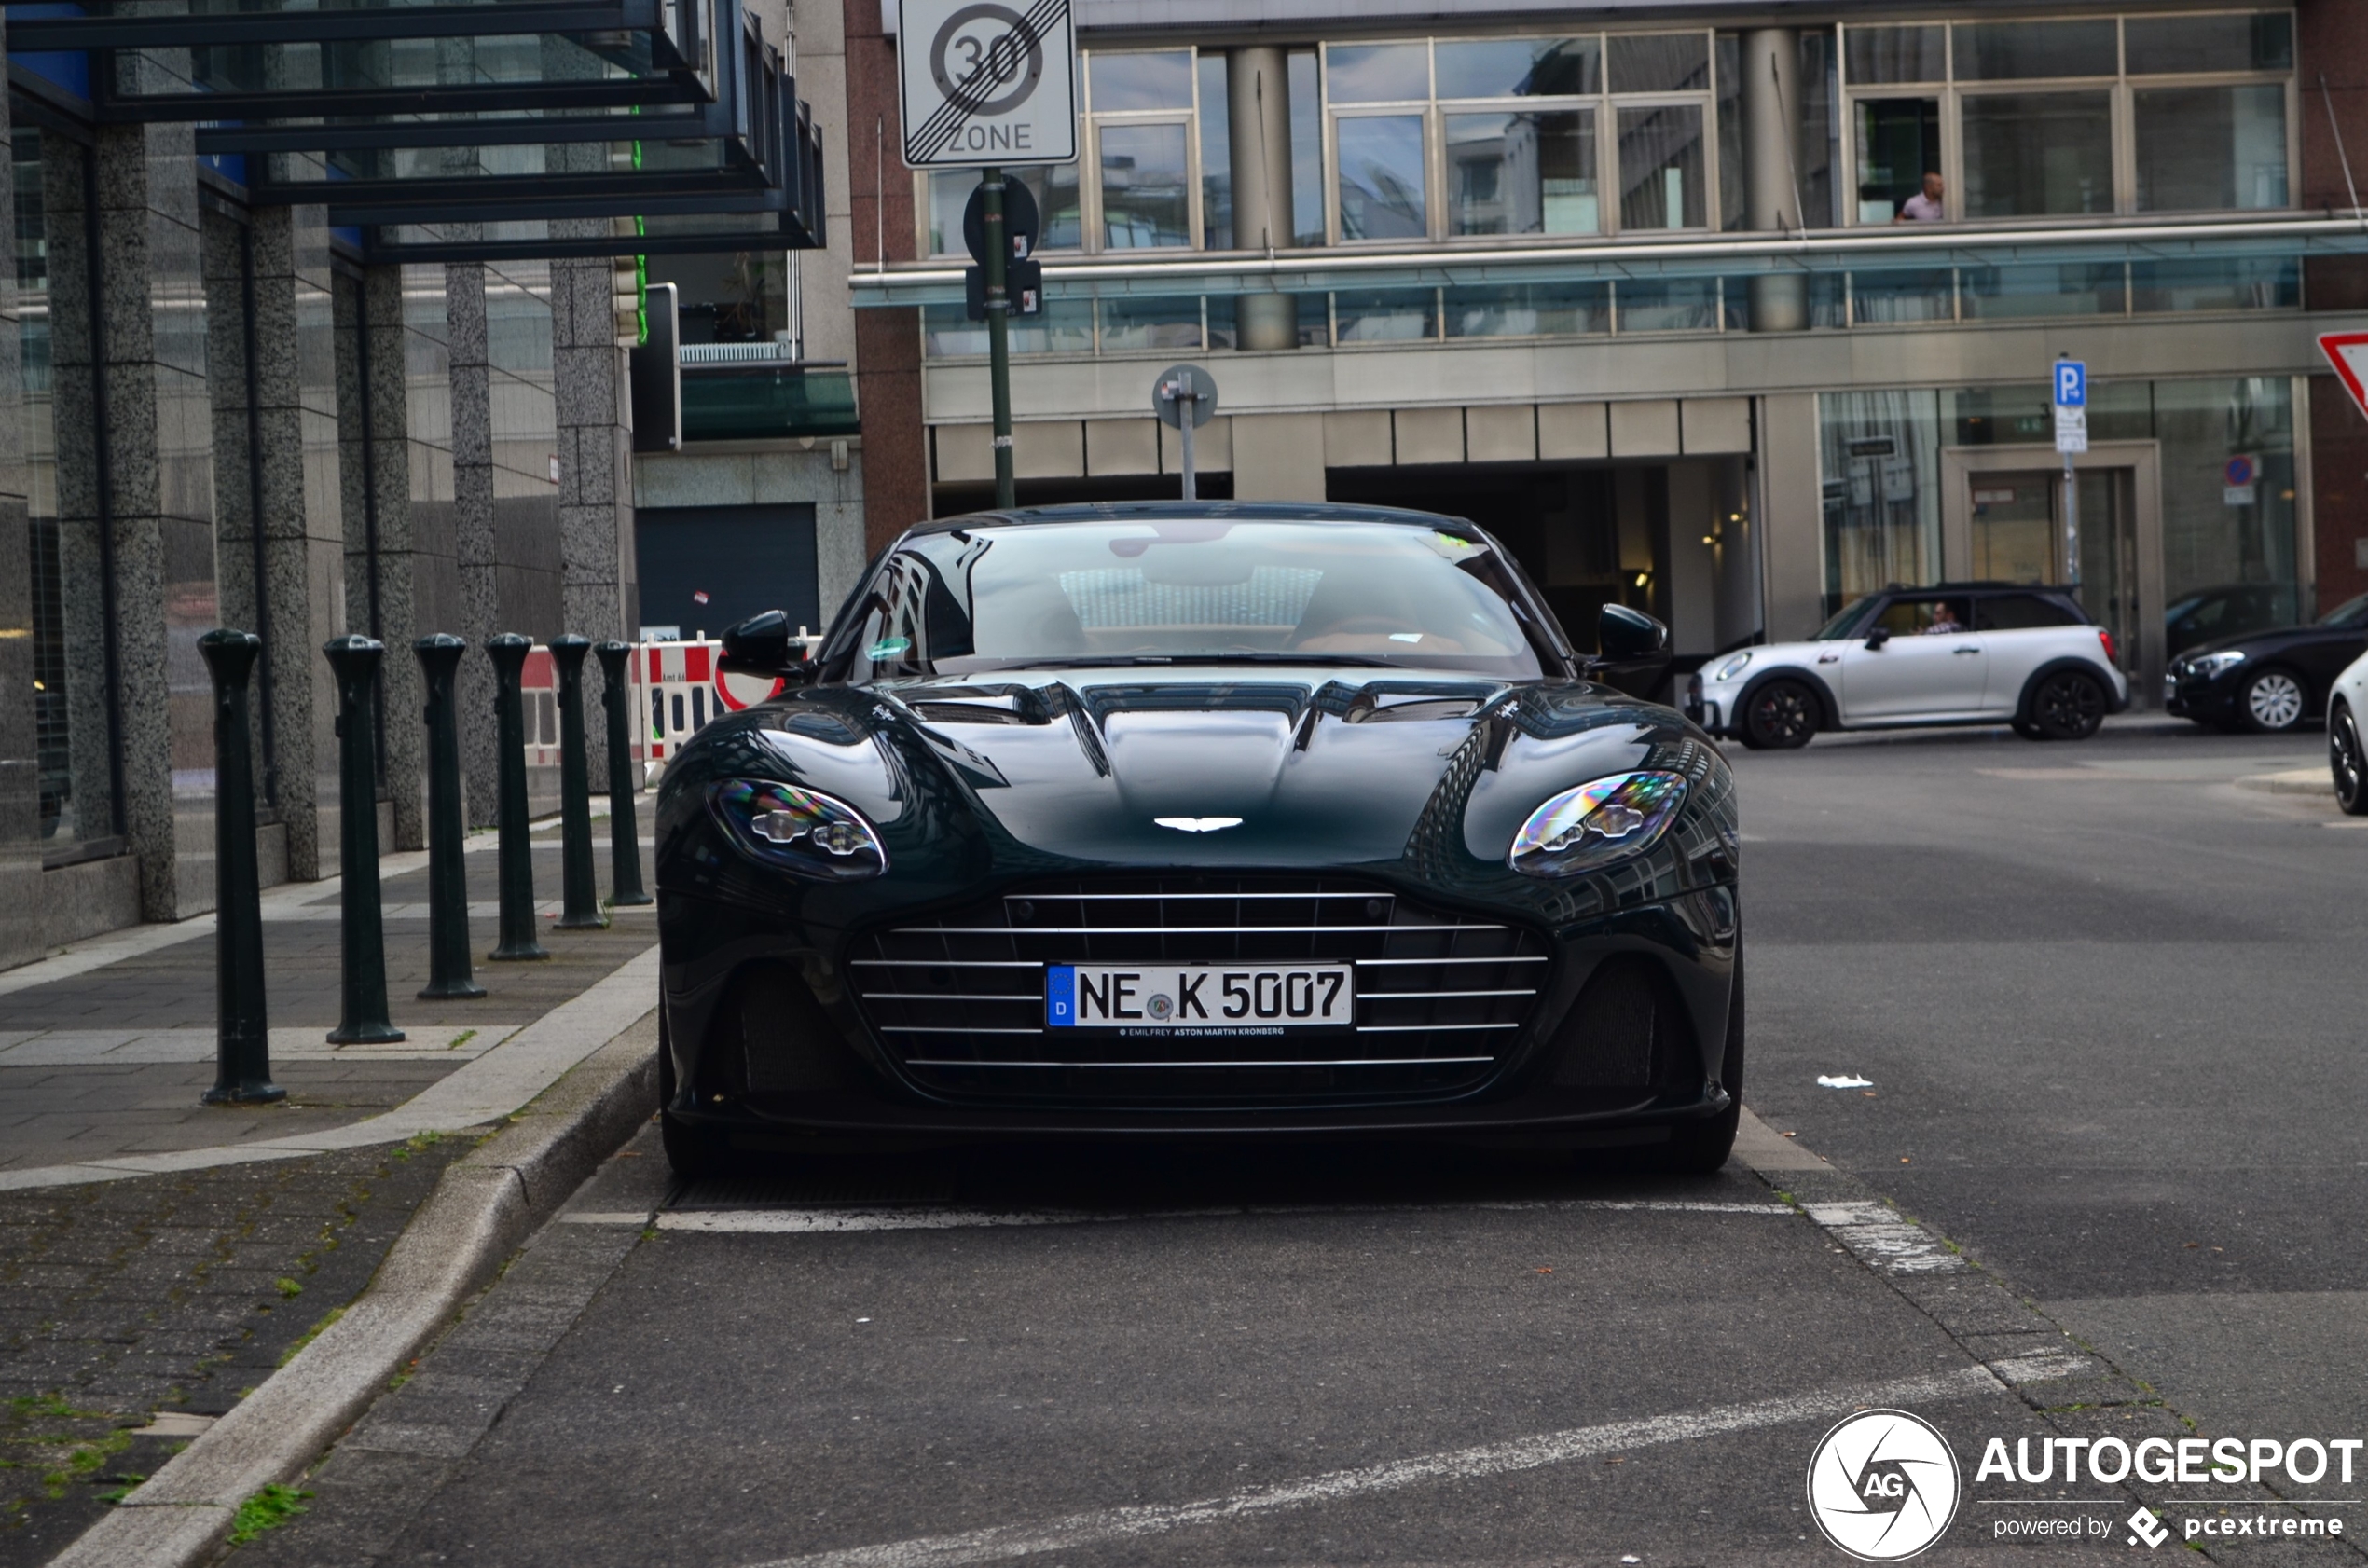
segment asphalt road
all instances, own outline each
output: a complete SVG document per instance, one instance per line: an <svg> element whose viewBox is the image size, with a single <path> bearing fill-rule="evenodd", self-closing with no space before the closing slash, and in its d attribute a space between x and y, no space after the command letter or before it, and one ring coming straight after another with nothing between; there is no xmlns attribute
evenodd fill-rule
<svg viewBox="0 0 2368 1568"><path fill-rule="evenodd" d="M1981 735L1819 743L1801 754L1741 757L1753 1016L1747 1101L1780 1133L1717 1177L1693 1180L1448 1157L969 1159L672 1188L646 1135L603 1172L311 1479L311 1511L238 1553L248 1563L688 1564L899 1568L926 1563L1841 1563L1807 1518L1803 1477L1820 1435L1854 1407L1903 1405L1941 1427L1965 1465L1965 1506L1931 1561L2125 1561L2128 1489L1976 1483L1973 1461L1989 1437L2361 1434L2368 1425L2358 1215L2368 1150L2357 1127L2361 836L2323 800L2240 788L2238 777L2313 764L2320 746L2128 725L2077 747ZM1999 1523L2055 1508L2112 1540L2001 1544ZM2347 1543L2215 1548L2224 1562L2355 1561ZM1873 1091L1821 1089L1818 1075L1863 1074Z"/></svg>

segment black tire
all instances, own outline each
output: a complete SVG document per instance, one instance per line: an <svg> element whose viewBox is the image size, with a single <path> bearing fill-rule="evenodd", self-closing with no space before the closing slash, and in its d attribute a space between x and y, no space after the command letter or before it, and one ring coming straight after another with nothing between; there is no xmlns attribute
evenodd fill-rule
<svg viewBox="0 0 2368 1568"><path fill-rule="evenodd" d="M1779 679L1770 681L1755 689L1745 700L1739 728L1745 747L1755 750L1791 750L1806 746L1820 726L1820 706L1814 692L1801 681Z"/></svg>
<svg viewBox="0 0 2368 1568"><path fill-rule="evenodd" d="M2357 723L2347 706L2337 705L2329 721L2330 761L2337 804L2345 815L2368 816L2368 753L2364 753Z"/></svg>
<svg viewBox="0 0 2368 1568"><path fill-rule="evenodd" d="M2309 716L2308 694L2301 679L2291 671L2272 667L2255 672L2247 679L2238 695L2237 714L2243 728L2253 733L2289 733L2301 727Z"/></svg>
<svg viewBox="0 0 2368 1568"><path fill-rule="evenodd" d="M1743 1082L1746 1027L1742 954L1739 943L1736 958L1727 1038L1720 1069L1720 1083L1732 1099L1727 1110L1710 1119L1679 1123L1663 1155L1666 1168L1679 1173L1710 1174L1722 1169L1730 1156L1740 1123Z"/></svg>
<svg viewBox="0 0 2368 1568"><path fill-rule="evenodd" d="M687 1181L728 1175L731 1165L728 1142L715 1131L681 1120L673 1108L678 1088L665 1011L661 1006L658 1069L662 1145L671 1169Z"/></svg>
<svg viewBox="0 0 2368 1568"><path fill-rule="evenodd" d="M2109 705L2104 686L2094 677L2077 669L2063 669L2043 676L2030 697L2026 717L2041 740L2082 740L2098 733Z"/></svg>

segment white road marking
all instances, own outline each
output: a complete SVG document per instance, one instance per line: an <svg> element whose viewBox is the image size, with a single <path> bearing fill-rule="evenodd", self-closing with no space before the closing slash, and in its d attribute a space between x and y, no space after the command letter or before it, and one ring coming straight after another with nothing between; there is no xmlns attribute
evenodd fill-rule
<svg viewBox="0 0 2368 1568"><path fill-rule="evenodd" d="M1082 1513L1036 1523L1008 1525L775 1560L756 1568L945 1568L1086 1547L1196 1526L1230 1522L1278 1510L1320 1505L1423 1484L1461 1481L1549 1466L1602 1454L1838 1416L1853 1410L2005 1391L1987 1368L1974 1365L1956 1371L1832 1389L1687 1413L1605 1424L1329 1473L1179 1504L1131 1506Z"/></svg>
<svg viewBox="0 0 2368 1568"><path fill-rule="evenodd" d="M1440 1212L1474 1209L1502 1211L1585 1210L1669 1212L1790 1216L1798 1212L1783 1204L1669 1200L1541 1200L1426 1204L1286 1205L1259 1204L1114 1211L1044 1209L1001 1211L954 1207L807 1207L764 1210L672 1210L660 1212L655 1221L658 1229L698 1232L792 1234L1057 1225L1246 1216ZM570 1217L577 1223L646 1223L642 1217Z"/></svg>
<svg viewBox="0 0 2368 1568"><path fill-rule="evenodd" d="M1836 1240L1870 1267L1891 1273L1925 1273L1963 1271L1968 1265L1962 1256L1948 1249L1937 1238L1884 1204L1864 1200L1836 1203L1812 1203L1803 1205L1810 1218L1828 1231Z"/></svg>

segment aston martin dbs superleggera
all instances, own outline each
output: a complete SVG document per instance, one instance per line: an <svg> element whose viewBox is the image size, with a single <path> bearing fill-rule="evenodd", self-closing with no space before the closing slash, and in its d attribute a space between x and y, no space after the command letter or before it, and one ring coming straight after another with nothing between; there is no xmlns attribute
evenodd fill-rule
<svg viewBox="0 0 2368 1568"><path fill-rule="evenodd" d="M1662 626L1634 610L1605 609L1598 660L1576 653L1513 559L1481 530L1448 516L1372 508L1214 502L1072 506L958 516L917 526L874 560L811 662L795 659L778 614L745 622L726 638L725 668L782 678L775 698L707 726L670 763L657 807L665 1135L677 1168L708 1173L739 1151L825 1152L985 1140L1373 1138L1635 1148L1684 1169L1723 1162L1736 1131L1744 1047L1736 803L1719 750L1679 713L1589 679L1609 661L1665 659Z"/></svg>

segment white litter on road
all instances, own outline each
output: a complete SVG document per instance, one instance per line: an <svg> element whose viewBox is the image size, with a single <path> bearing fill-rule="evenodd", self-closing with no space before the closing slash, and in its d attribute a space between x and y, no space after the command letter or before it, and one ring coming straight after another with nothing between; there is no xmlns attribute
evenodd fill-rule
<svg viewBox="0 0 2368 1568"><path fill-rule="evenodd" d="M1820 1075L1816 1080L1819 1086L1833 1089L1861 1089L1872 1087L1872 1080L1852 1074L1849 1075Z"/></svg>
<svg viewBox="0 0 2368 1568"><path fill-rule="evenodd" d="M1969 1266L1962 1255L1948 1249L1938 1238L1883 1204L1872 1200L1834 1203L1810 1203L1804 1205L1809 1217L1870 1267L1888 1273L1926 1273L1962 1271Z"/></svg>
<svg viewBox="0 0 2368 1568"><path fill-rule="evenodd" d="M1862 1409L1893 1407L2005 1391L1989 1369L1976 1365L1950 1372L1837 1388L1697 1411L1589 1426L1329 1473L1179 1504L1124 1506L1033 1523L1014 1524L775 1560L758 1568L942 1568L1084 1548L1200 1525L1225 1524L1285 1509L1333 1503L1418 1485L1463 1481L1529 1470L1604 1454L1838 1416Z"/></svg>

